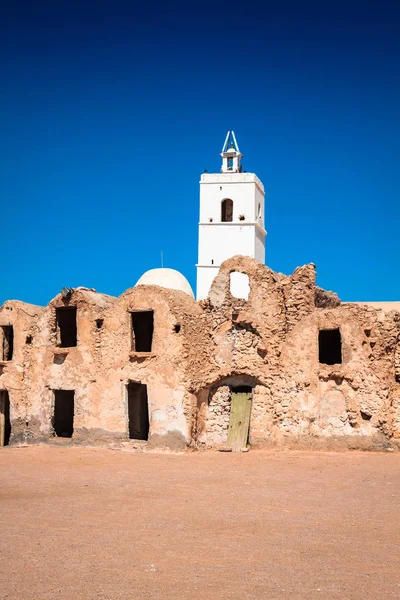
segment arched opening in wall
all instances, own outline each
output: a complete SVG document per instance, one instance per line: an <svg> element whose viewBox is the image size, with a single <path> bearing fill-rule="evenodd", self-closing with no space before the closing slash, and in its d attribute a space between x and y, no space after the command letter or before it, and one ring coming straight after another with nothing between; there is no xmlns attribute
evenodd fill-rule
<svg viewBox="0 0 400 600"><path fill-rule="evenodd" d="M230 292L232 296L239 299L243 299L247 301L249 296L250 290L249 276L247 274L235 271L230 274Z"/></svg>
<svg viewBox="0 0 400 600"><path fill-rule="evenodd" d="M127 403L128 425L129 438L136 440L148 440L149 430L149 413L148 404L147 385L136 382L129 382L126 387L127 393Z"/></svg>
<svg viewBox="0 0 400 600"><path fill-rule="evenodd" d="M1 390L0 393L0 447L8 445L10 439L11 433L10 410L9 393L5 390Z"/></svg>
<svg viewBox="0 0 400 600"><path fill-rule="evenodd" d="M207 446L234 452L246 451L248 448L253 389L257 383L253 378L246 376L233 376L221 380L216 386L212 386L208 392L208 409L205 426ZM205 397L202 391L200 397Z"/></svg>
<svg viewBox="0 0 400 600"><path fill-rule="evenodd" d="M261 219L261 203L258 203L258 209L257 213L258 219Z"/></svg>
<svg viewBox="0 0 400 600"><path fill-rule="evenodd" d="M224 199L221 204L221 221L224 222L232 222L233 218L233 201L230 199Z"/></svg>

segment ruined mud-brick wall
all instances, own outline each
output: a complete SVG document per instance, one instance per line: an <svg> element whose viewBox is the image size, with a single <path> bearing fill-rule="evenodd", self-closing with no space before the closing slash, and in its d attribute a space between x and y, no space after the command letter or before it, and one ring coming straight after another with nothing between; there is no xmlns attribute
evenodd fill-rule
<svg viewBox="0 0 400 600"><path fill-rule="evenodd" d="M128 422L127 387L131 382L146 386L149 416L148 446L163 446L182 448L191 443L196 417L196 400L185 387L185 359L190 342L186 325L188 319L194 320L201 310L195 300L182 292L147 286L138 286L115 298L84 288L75 289L65 295L60 294L44 308L17 302L6 302L0 309L0 325L12 326L14 334L14 350L12 358L0 362L0 390L7 390L10 402L11 442L33 442L54 440L55 392L63 390L74 391L73 442L89 444L129 441ZM133 312L154 311L154 333L150 352L136 352L134 348L131 318ZM76 344L61 344L57 315L57 309L76 310Z"/></svg>
<svg viewBox="0 0 400 600"><path fill-rule="evenodd" d="M37 372L33 366L36 358L36 351L33 341L41 335L39 321L46 309L19 301L6 301L0 309L0 392L8 391L12 425L12 440L21 441L25 439L35 410L34 402L32 393L36 385ZM10 330L12 335L6 334Z"/></svg>
<svg viewBox="0 0 400 600"><path fill-rule="evenodd" d="M9 302L0 309L0 326L7 318L7 305L11 306L13 312L14 352L11 360L2 363L3 374L0 378L0 389L7 390L9 395L13 441L37 441L51 439L53 436L54 390L74 390L75 396L74 432L78 441L81 428L90 425L91 417L95 418L97 403L93 393L93 385L99 365L97 359L98 338L96 324L96 320L101 318L106 307L112 303L113 298L82 288L78 288L66 297L59 295L44 308L36 307L17 302ZM72 306L76 308L76 320L78 335L77 346L65 348L59 346L57 338L56 308L67 308Z"/></svg>
<svg viewBox="0 0 400 600"><path fill-rule="evenodd" d="M197 438L200 444L214 446L227 440L225 435L216 436L215 432L226 431L226 414L230 404L225 390L248 384L253 390L250 441L255 445L275 444L374 448L385 447L400 437L400 397L399 358L400 314L355 304L342 304L336 294L322 290L315 285L315 266L310 264L299 268L290 276L279 275L248 257L234 257L223 264L214 282L208 299L202 302L202 328L209 332L207 360L199 360L193 347L191 357L191 388L198 398L198 425ZM341 363L324 364L319 361L319 334L321 330L340 331ZM250 288L248 299L234 298L230 292L230 275L233 271L247 275Z"/></svg>
<svg viewBox="0 0 400 600"><path fill-rule="evenodd" d="M7 390L10 398L11 442L54 440L54 399L56 390L74 390L74 415L72 443L130 443L136 447L214 447L225 443L229 424L231 393L235 388L245 386L252 389L250 441L253 446L270 444L362 447L375 448L395 445L400 436L400 313L383 311L370 306L341 303L337 296L315 286L315 265L300 267L290 276L279 274L249 258L234 257L223 264L206 300L198 303L184 292L145 285L133 287L116 299L82 287L59 295L44 308L13 301L0 307L0 327L14 326L14 349L12 359L0 361L0 390ZM149 425L147 442L129 441L128 394L131 385L146 386ZM132 313L153 310L154 328L151 351L137 351L132 336ZM60 347L57 309L76 308L77 342L74 347ZM341 361L325 365L319 356L319 335L319 331L340 331ZM236 298L231 294L230 281L232 272L240 272L248 281L249 293L247 298Z"/></svg>
<svg viewBox="0 0 400 600"><path fill-rule="evenodd" d="M107 431L117 431L120 440L126 439L126 399L124 391L129 382L139 382L147 386L150 426L148 445L153 446L166 446L176 449L183 448L191 442L193 425L196 417L196 403L186 386L185 370L188 348L191 344L190 330L187 326L188 321L196 322L201 313L201 309L194 299L183 292L151 286L139 286L129 290L119 297L105 315L104 319L102 373L98 378L99 394L102 398L103 426ZM135 311L154 311L154 332L151 353L133 351L129 334L131 314Z"/></svg>
<svg viewBox="0 0 400 600"><path fill-rule="evenodd" d="M209 396L208 405L207 441L209 445L219 445L225 443L228 435L230 417L231 399L231 391L229 387L222 385L211 391Z"/></svg>

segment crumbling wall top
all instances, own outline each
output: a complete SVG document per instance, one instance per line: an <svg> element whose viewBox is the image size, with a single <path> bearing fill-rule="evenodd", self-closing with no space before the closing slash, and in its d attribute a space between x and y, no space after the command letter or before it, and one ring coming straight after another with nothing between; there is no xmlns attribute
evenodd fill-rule
<svg viewBox="0 0 400 600"><path fill-rule="evenodd" d="M98 292L96 290L83 287L77 287L66 291L63 295L62 291L50 301L48 306L60 306L72 303L92 305L102 309L108 308L110 306L116 301L116 297Z"/></svg>

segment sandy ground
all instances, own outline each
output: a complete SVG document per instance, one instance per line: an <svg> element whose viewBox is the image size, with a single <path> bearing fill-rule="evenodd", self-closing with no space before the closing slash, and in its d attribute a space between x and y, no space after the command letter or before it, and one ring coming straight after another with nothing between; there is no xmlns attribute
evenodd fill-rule
<svg viewBox="0 0 400 600"><path fill-rule="evenodd" d="M400 454L350 453L251 452L247 454L205 453L183 455L137 454L112 450L50 447L8 448L0 450L0 598L13 600L82 599L181 599L356 600L400 598Z"/></svg>

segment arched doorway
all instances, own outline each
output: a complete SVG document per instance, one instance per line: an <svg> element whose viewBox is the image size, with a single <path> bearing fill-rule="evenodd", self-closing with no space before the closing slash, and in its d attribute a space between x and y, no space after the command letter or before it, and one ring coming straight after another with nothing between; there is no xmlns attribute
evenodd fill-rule
<svg viewBox="0 0 400 600"><path fill-rule="evenodd" d="M199 402L199 421L198 426L199 442L211 448L215 448L220 450L237 452L242 451L247 451L249 447L250 420L253 396L253 388L260 383L256 379L246 375L234 375L220 380L214 384L202 390L198 396Z"/></svg>

